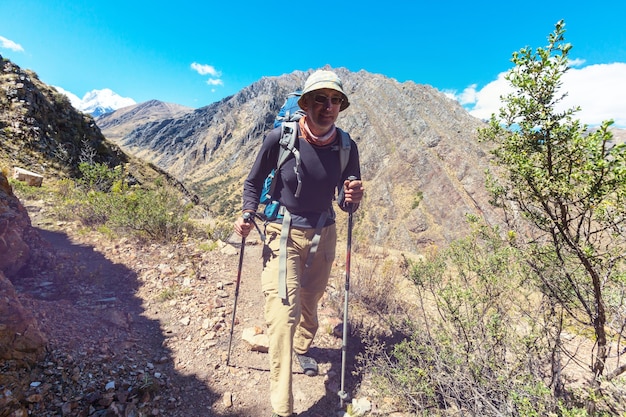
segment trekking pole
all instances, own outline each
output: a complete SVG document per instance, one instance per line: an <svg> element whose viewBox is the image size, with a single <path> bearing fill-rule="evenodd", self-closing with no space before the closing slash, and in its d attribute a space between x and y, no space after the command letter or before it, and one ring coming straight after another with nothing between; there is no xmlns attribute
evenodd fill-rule
<svg viewBox="0 0 626 417"><path fill-rule="evenodd" d="M342 357L341 374L341 386L340 391L338 394L340 398L340 408L343 409L344 403L348 398L348 394L344 391L345 381L345 374L347 351L348 315L348 303L350 280L351 245L353 221L353 205L351 202L348 207L348 222L347 239L346 262L346 270L344 306L343 323ZM347 179L352 182L358 178L351 176Z"/></svg>
<svg viewBox="0 0 626 417"><path fill-rule="evenodd" d="M227 361L227 366L229 366L229 362L230 358L234 327L237 304L242 271L243 257L244 256L245 242L246 238L242 236L238 268L235 290L235 295L233 311L230 331L230 335L228 348ZM245 222L247 223L251 221L251 214L248 212L244 212L242 216Z"/></svg>

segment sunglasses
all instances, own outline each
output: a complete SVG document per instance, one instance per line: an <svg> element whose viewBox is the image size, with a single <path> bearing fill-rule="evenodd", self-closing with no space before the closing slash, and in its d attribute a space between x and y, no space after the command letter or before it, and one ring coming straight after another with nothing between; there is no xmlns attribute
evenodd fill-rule
<svg viewBox="0 0 626 417"><path fill-rule="evenodd" d="M338 105L342 103L344 99L341 97L334 96L332 97L328 97L324 95L320 94L317 94L313 96L315 103L321 104L325 104L330 100L331 104L334 105Z"/></svg>

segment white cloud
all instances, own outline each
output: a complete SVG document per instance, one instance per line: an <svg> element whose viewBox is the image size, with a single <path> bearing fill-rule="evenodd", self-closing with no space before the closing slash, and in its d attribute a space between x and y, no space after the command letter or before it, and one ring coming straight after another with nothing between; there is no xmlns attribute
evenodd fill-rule
<svg viewBox="0 0 626 417"><path fill-rule="evenodd" d="M200 64L195 62L191 64L191 68L197 72L201 75L210 75L214 77L219 77L221 76L221 72L216 70L213 66L204 64Z"/></svg>
<svg viewBox="0 0 626 417"><path fill-rule="evenodd" d="M211 86L222 86L223 82L221 78L221 72L217 70L212 65L200 64L195 62L191 64L191 68L201 75L210 75L211 77L205 82ZM211 92L215 92L215 89L211 89Z"/></svg>
<svg viewBox="0 0 626 417"><path fill-rule="evenodd" d="M500 97L514 91L505 79L505 72L499 74L496 80L491 82L479 90L476 84L469 86L460 94L454 97L474 116L481 119L489 119L493 113L497 114L502 104Z"/></svg>
<svg viewBox="0 0 626 417"><path fill-rule="evenodd" d="M583 66L586 61L587 60L576 58L575 59L569 60L569 65L572 67L579 67Z"/></svg>
<svg viewBox="0 0 626 417"><path fill-rule="evenodd" d="M82 99L79 109L83 111L90 112L97 107L104 107L112 109L117 109L136 104L134 99L127 97L123 97L108 88L97 90L93 90L85 94Z"/></svg>
<svg viewBox="0 0 626 417"><path fill-rule="evenodd" d="M24 51L23 47L19 44L15 42L4 37L0 36L0 48L14 50L12 51L20 52L24 52Z"/></svg>
<svg viewBox="0 0 626 417"><path fill-rule="evenodd" d="M58 86L53 86L58 92L67 96L70 101L70 102L74 108L78 109L82 106L81 105L82 100L76 95Z"/></svg>
<svg viewBox="0 0 626 417"><path fill-rule="evenodd" d="M579 105L582 110L577 114L582 121L591 125L596 125L605 120L614 119L616 127L626 127L626 63L604 64L592 65L579 69L572 69L563 76L564 89L569 93L563 102L563 109Z"/></svg>
<svg viewBox="0 0 626 417"><path fill-rule="evenodd" d="M579 106L582 110L574 115L577 119L591 126L599 125L603 120L614 119L616 127L626 128L626 73L626 63L599 64L582 67L584 60L571 60L570 64L572 68L562 77L563 82L562 91L567 92L567 96L556 110ZM488 119L493 113L497 114L502 104L499 97L508 94L513 91L508 82L504 79L505 73L500 73L496 79L479 90L475 84L468 87L461 93L445 92L449 96L453 95L473 116L483 119Z"/></svg>
<svg viewBox="0 0 626 417"><path fill-rule="evenodd" d="M477 84L472 84L463 90L463 91L458 97L459 102L463 105L466 105L471 104L476 102L478 98L477 95Z"/></svg>

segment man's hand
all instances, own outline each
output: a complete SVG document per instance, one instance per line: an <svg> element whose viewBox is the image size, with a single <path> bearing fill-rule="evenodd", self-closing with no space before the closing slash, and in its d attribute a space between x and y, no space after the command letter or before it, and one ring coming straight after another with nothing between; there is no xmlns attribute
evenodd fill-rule
<svg viewBox="0 0 626 417"><path fill-rule="evenodd" d="M253 227L253 223L250 221L251 213L246 212L240 217L235 221L234 226L235 232L240 236L244 238L248 236Z"/></svg>
<svg viewBox="0 0 626 417"><path fill-rule="evenodd" d="M352 204L356 205L360 204L364 192L364 188L362 184L362 181L357 179L353 180L348 179L344 181L344 204Z"/></svg>

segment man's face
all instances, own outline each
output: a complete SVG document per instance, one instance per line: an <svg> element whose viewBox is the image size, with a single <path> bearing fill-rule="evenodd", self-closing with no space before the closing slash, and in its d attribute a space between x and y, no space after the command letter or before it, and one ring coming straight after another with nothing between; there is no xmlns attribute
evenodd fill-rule
<svg viewBox="0 0 626 417"><path fill-rule="evenodd" d="M305 98L303 109L307 114L307 119L309 127L314 135L322 135L328 132L335 122L339 114L343 98L342 94L335 90L331 89L322 89L313 91L307 94Z"/></svg>

